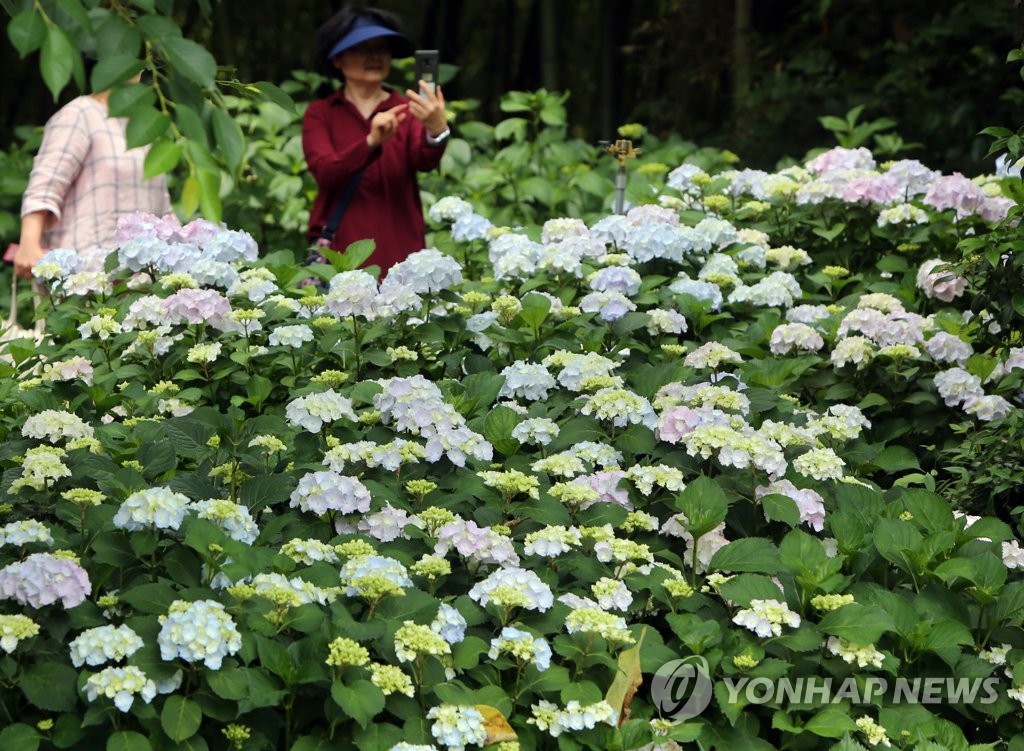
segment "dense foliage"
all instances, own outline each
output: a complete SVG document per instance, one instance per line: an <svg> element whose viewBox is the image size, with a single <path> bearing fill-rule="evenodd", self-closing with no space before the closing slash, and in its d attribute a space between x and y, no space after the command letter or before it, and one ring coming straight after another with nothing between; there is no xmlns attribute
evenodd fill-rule
<svg viewBox="0 0 1024 751"><path fill-rule="evenodd" d="M0 364L0 431L4 524L0 529L0 746L16 748L405 748L668 748L691 741L703 748L965 749L1020 745L1024 602L1017 520L1006 499L1019 490L1021 350L1019 316L978 293L1018 255L1012 178L946 176L910 160L878 166L868 150L838 148L781 173L726 169L730 155L690 149L684 162L638 175L627 215L547 216L516 192L532 220L510 228L498 182L477 196L465 164L466 196L442 196L429 207L434 248L415 254L380 283L356 265L365 243L319 268L300 267L301 247L259 252L250 234L205 222L138 216L126 220L106 275L77 274L73 252L54 250L36 270L51 289L45 341L8 343L9 364ZM730 691L741 680L786 678L966 680L987 688L930 703L861 692L803 703ZM705 659L715 692L702 714L674 723L650 687L660 666L691 655ZM992 494L940 493L981 476ZM575 194L568 178L551 188L567 206ZM512 140L527 153L550 146L524 140Z"/></svg>

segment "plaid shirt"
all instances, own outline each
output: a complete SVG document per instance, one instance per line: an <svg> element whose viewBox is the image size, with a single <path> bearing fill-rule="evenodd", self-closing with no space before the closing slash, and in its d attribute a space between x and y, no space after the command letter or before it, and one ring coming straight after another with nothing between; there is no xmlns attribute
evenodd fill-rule
<svg viewBox="0 0 1024 751"><path fill-rule="evenodd" d="M23 197L21 216L38 211L49 211L57 220L49 222L42 239L43 249L70 248L78 250L88 266L99 268L106 253L115 248L115 231L118 217L138 210L161 216L172 210L164 176L148 180L143 179L143 166L148 147L126 149L126 119L108 117L106 105L90 96L79 96L57 111L46 124L40 149L35 158L27 189Z"/></svg>

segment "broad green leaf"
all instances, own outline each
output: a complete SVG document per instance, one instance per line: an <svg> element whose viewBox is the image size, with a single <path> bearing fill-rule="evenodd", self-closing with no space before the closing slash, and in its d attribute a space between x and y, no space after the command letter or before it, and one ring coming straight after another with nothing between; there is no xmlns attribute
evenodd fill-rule
<svg viewBox="0 0 1024 751"><path fill-rule="evenodd" d="M111 92L108 104L108 109L111 116L116 117L128 117L136 108L148 107L152 108L156 101L156 96L150 87L140 84L117 85Z"/></svg>
<svg viewBox="0 0 1024 751"><path fill-rule="evenodd" d="M110 56L119 55L138 56L141 46L141 38L137 30L116 14L111 13L96 26L96 52L100 60Z"/></svg>
<svg viewBox="0 0 1024 751"><path fill-rule="evenodd" d="M129 121L126 130L126 143L129 148L140 147L151 143L166 133L170 123L169 116L146 104L142 104L133 108L128 115Z"/></svg>
<svg viewBox="0 0 1024 751"><path fill-rule="evenodd" d="M892 629L892 621L882 608L860 604L855 602L840 607L825 614L818 624L818 628L825 633L837 636L849 642L862 645L875 643L884 632Z"/></svg>
<svg viewBox="0 0 1024 751"><path fill-rule="evenodd" d="M22 59L38 49L43 44L47 32L46 25L41 15L37 13L32 9L27 9L16 14L9 23L7 29L8 37Z"/></svg>
<svg viewBox="0 0 1024 751"><path fill-rule="evenodd" d="M701 476L687 485L685 489L675 497L673 507L684 514L686 518L682 525L696 538L705 535L725 520L729 505L725 493L717 483L705 476Z"/></svg>
<svg viewBox="0 0 1024 751"><path fill-rule="evenodd" d="M743 573L735 576L720 585L718 589L722 597L744 607L749 607L753 599L767 600L771 599L781 600L785 597L777 585L768 577L763 575Z"/></svg>
<svg viewBox="0 0 1024 751"><path fill-rule="evenodd" d="M280 503L288 499L290 495L295 488L296 482L291 476L283 474L271 474L269 475L257 475L245 481L241 486L239 492L239 501L255 513L266 507Z"/></svg>
<svg viewBox="0 0 1024 751"><path fill-rule="evenodd" d="M743 538L734 541L717 550L710 561L709 568L718 571L776 574L783 568L778 549L767 538Z"/></svg>
<svg viewBox="0 0 1024 751"><path fill-rule="evenodd" d="M760 503L767 521L780 521L792 527L799 525L800 513L795 501L787 496L776 494L770 494L760 498Z"/></svg>
<svg viewBox="0 0 1024 751"><path fill-rule="evenodd" d="M518 425L520 419L517 413L508 407L500 406L490 411L484 419L483 435L498 451L507 456L511 456L519 449L520 445L518 441L511 437L512 430Z"/></svg>
<svg viewBox="0 0 1024 751"><path fill-rule="evenodd" d="M297 738L288 751L332 751L335 746L335 744L325 738L308 735ZM379 746L369 743L364 745L357 742L356 748L376 748ZM392 745L402 739L400 731L395 740L390 742Z"/></svg>
<svg viewBox="0 0 1024 751"><path fill-rule="evenodd" d="M955 529L955 524L951 506L947 501L935 494L923 489L906 489L901 497L906 509L913 517L913 523L922 526L928 534Z"/></svg>
<svg viewBox="0 0 1024 751"><path fill-rule="evenodd" d="M46 35L42 43L42 49L40 59L40 67L43 78L55 101L61 92L70 80L74 66L74 57L79 54L65 31L56 26L47 26Z"/></svg>
<svg viewBox="0 0 1024 751"><path fill-rule="evenodd" d="M546 319L551 307L551 301L543 295L530 293L526 295L522 298L522 309L519 315L526 324L535 330L540 327Z"/></svg>
<svg viewBox="0 0 1024 751"><path fill-rule="evenodd" d="M224 699L237 700L245 698L249 690L249 680L245 670L229 667L223 667L219 670L206 672L206 680L214 694Z"/></svg>
<svg viewBox="0 0 1024 751"><path fill-rule="evenodd" d="M207 219L215 223L219 222L221 218L222 207L219 193L220 187L220 172L203 169L199 169L196 174L200 186L199 197L199 203L202 214Z"/></svg>
<svg viewBox="0 0 1024 751"><path fill-rule="evenodd" d="M152 747L146 737L138 732L130 731L115 731L108 739L106 745L106 751L151 751Z"/></svg>
<svg viewBox="0 0 1024 751"><path fill-rule="evenodd" d="M360 727L365 728L385 707L385 698L381 690L367 680L355 681L352 686L348 686L338 681L333 682L331 686L331 697Z"/></svg>
<svg viewBox="0 0 1024 751"><path fill-rule="evenodd" d="M171 604L179 598L179 593L169 585L161 583L150 583L132 587L120 592L118 597L138 612L149 614L166 614Z"/></svg>
<svg viewBox="0 0 1024 751"><path fill-rule="evenodd" d="M288 94L275 84L265 81L257 81L250 86L258 91L261 99L271 102L281 107L290 112L295 112L295 102Z"/></svg>
<svg viewBox="0 0 1024 751"><path fill-rule="evenodd" d="M145 159L144 166L144 178L151 179L174 169L180 161L184 149L181 144L167 138L159 138L151 147Z"/></svg>
<svg viewBox="0 0 1024 751"><path fill-rule="evenodd" d="M94 67L91 76L91 83L93 91L98 92L108 89L116 84L124 82L141 72L144 66L144 62L136 58L134 54L120 54L101 59Z"/></svg>
<svg viewBox="0 0 1024 751"><path fill-rule="evenodd" d="M237 172L241 165L245 149L245 140L241 129L236 121L224 110L215 107L212 113L212 124L217 146L226 164L232 173Z"/></svg>
<svg viewBox="0 0 1024 751"><path fill-rule="evenodd" d="M168 37L162 40L162 47L167 56L168 62L172 68L197 85L204 88L210 88L215 84L216 62L210 52L197 43L180 37Z"/></svg>
<svg viewBox="0 0 1024 751"><path fill-rule="evenodd" d="M68 665L55 662L41 662L25 671L19 682L22 690L29 702L43 710L54 712L75 711L78 700L76 689L78 673Z"/></svg>
<svg viewBox="0 0 1024 751"><path fill-rule="evenodd" d="M803 726L804 732L811 732L818 736L830 738L841 738L848 732L854 732L858 729L851 717L839 709L835 708L827 708L809 719Z"/></svg>
<svg viewBox="0 0 1024 751"><path fill-rule="evenodd" d="M185 181L182 188L182 196L181 200L183 213L188 217L193 216L197 210L199 205L199 196L200 188L198 180L194 175L190 175Z"/></svg>
<svg viewBox="0 0 1024 751"><path fill-rule="evenodd" d="M79 30L86 33L92 33L92 24L84 6L80 0L56 0L62 11L77 25Z"/></svg>
<svg viewBox="0 0 1024 751"><path fill-rule="evenodd" d="M0 748L21 751L36 751L42 738L38 730L30 725L22 723L13 723L0 730Z"/></svg>
<svg viewBox="0 0 1024 751"><path fill-rule="evenodd" d="M150 39L162 42L170 38L181 38L181 30L170 18L160 15L155 14L154 10L146 9L148 14L139 18L137 22L138 27L143 34ZM138 7L145 7L141 5Z"/></svg>
<svg viewBox="0 0 1024 751"><path fill-rule="evenodd" d="M202 721L202 711L196 702L176 694L172 694L165 702L160 716L161 726L168 737L175 741L182 741L193 736L200 728Z"/></svg>
<svg viewBox="0 0 1024 751"><path fill-rule="evenodd" d="M920 469L917 457L907 448L900 446L888 446L877 456L871 460L871 464L886 472L897 472L912 469Z"/></svg>

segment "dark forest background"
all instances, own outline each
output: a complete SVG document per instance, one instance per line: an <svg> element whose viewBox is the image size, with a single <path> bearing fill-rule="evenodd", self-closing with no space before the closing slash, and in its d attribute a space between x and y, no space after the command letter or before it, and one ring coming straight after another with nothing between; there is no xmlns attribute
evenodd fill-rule
<svg viewBox="0 0 1024 751"><path fill-rule="evenodd" d="M977 134L988 125L1018 126L1024 116L1024 96L1019 66L1006 64L1006 55L1024 39L1023 0L397 0L381 0L374 4L398 13L420 46L440 49L443 60L459 68L445 88L448 98L478 101L470 116L493 123L500 119L499 100L504 91L544 89L571 92L568 104L572 134L592 141L613 137L618 125L637 121L659 136L674 134L706 146L727 147L740 155L744 166L771 168L786 157L800 158L808 149L836 142L817 120L822 115L844 116L853 106L864 105L861 120L893 118L904 142L920 145L900 155L918 158L934 168L975 174L992 166L984 157L990 139ZM296 70L310 70L312 31L344 3L301 0L220 0L205 17L194 3L183 3L177 19L187 35L203 43L242 80L284 81ZM5 81L0 98L0 136L8 143L16 125L41 124L57 108L40 80L36 56L22 62L8 42L0 52Z"/></svg>

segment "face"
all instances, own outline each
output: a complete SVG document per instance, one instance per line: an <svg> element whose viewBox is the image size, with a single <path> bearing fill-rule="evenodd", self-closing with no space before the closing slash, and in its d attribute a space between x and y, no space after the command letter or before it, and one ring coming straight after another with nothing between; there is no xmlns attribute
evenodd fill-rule
<svg viewBox="0 0 1024 751"><path fill-rule="evenodd" d="M365 41L341 53L333 58L332 63L341 73L346 81L379 84L386 80L390 70L390 65L392 56L389 44L385 39L378 38Z"/></svg>

